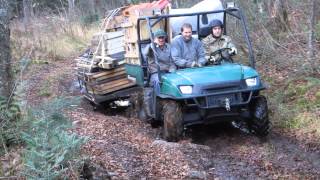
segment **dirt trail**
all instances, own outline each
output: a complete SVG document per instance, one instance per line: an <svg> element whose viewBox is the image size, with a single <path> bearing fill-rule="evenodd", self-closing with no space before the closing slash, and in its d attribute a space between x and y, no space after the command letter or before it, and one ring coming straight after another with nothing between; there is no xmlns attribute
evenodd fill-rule
<svg viewBox="0 0 320 180"><path fill-rule="evenodd" d="M83 147L83 153L90 158L92 167L89 171L97 178L104 179L108 177L115 179L157 179L161 178L170 179L276 179L280 178L291 179L320 179L320 147L317 143L315 148L309 148L305 143L298 140L294 135L286 133L278 129L273 129L269 137L263 141L251 135L246 134L225 124L210 126L200 126L188 128L185 139L177 143L169 143L160 139L161 128L154 129L148 124L144 123L137 119L122 117L123 111L116 112L112 115L103 113L103 111L93 111L89 103L83 100L80 106L69 114L75 126L74 132L90 137L90 141ZM50 88L55 93L46 99L63 94L70 96L80 96L75 86L76 79L73 75L74 71L69 62L59 62L49 68L41 68L38 72L39 76L33 77L33 91L41 86L47 79L43 76L52 77L61 76L54 79ZM29 100L39 101L37 94L31 93Z"/></svg>
<svg viewBox="0 0 320 180"><path fill-rule="evenodd" d="M264 141L251 135L248 135L231 128L215 126L215 127L210 126L203 129L201 135L195 135L198 137L194 137L195 142L209 146L212 154L214 158L212 159L215 163L215 175L229 179L250 178L248 179L265 178L277 179L279 178L316 179L320 177L320 155L319 151L311 151L306 147L304 146L303 142L299 142L295 139L282 134L280 130L273 130L269 136Z"/></svg>

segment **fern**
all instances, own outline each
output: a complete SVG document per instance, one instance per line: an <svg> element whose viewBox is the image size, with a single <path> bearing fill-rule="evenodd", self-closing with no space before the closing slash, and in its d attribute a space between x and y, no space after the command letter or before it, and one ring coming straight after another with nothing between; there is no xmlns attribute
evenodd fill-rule
<svg viewBox="0 0 320 180"><path fill-rule="evenodd" d="M307 77L304 79L308 80L308 85L311 87L315 86L319 86L320 84L320 79L312 77Z"/></svg>
<svg viewBox="0 0 320 180"><path fill-rule="evenodd" d="M2 142L2 148L6 149L6 146L11 144L18 143L20 139L18 133L19 131L17 127L17 123L18 123L21 117L21 112L19 104L16 99L14 95L12 99L12 100L8 102L8 99L4 97L0 96L0 137Z"/></svg>
<svg viewBox="0 0 320 180"><path fill-rule="evenodd" d="M69 133L65 130L71 128L71 123L62 113L65 109L70 108L74 101L60 98L62 99L57 99L50 103L45 104L40 107L34 108L28 112L28 115L26 120L30 122L31 126L28 131L23 131L22 136L27 146L24 156L25 174L29 179L55 179L63 176L66 171L68 170L70 162L79 158L81 145L86 142L87 138L79 136L75 134Z"/></svg>

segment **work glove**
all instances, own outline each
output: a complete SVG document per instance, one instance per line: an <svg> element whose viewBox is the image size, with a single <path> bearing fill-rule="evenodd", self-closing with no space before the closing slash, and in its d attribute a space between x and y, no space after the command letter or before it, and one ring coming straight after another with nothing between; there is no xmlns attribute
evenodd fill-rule
<svg viewBox="0 0 320 180"><path fill-rule="evenodd" d="M214 56L210 56L212 57L208 57L210 58L209 61L214 62L216 62L216 57Z"/></svg>
<svg viewBox="0 0 320 180"><path fill-rule="evenodd" d="M168 72L171 73L175 72L176 71L176 67L173 65L172 64L169 68Z"/></svg>
<svg viewBox="0 0 320 180"><path fill-rule="evenodd" d="M234 47L229 48L232 50L229 50L229 54L232 55L236 55L237 53L237 49Z"/></svg>
<svg viewBox="0 0 320 180"><path fill-rule="evenodd" d="M198 63L196 63L197 68L198 67L202 67L202 65L199 61Z"/></svg>
<svg viewBox="0 0 320 180"><path fill-rule="evenodd" d="M196 67L197 64L194 60L191 65L191 67Z"/></svg>
<svg viewBox="0 0 320 180"><path fill-rule="evenodd" d="M216 60L215 56L211 56L210 58L210 56L206 56L206 59L210 62L215 62Z"/></svg>

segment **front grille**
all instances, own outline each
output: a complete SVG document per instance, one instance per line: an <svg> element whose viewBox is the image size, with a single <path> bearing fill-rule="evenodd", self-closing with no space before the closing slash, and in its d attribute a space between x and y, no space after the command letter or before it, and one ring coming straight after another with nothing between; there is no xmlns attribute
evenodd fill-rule
<svg viewBox="0 0 320 180"><path fill-rule="evenodd" d="M220 92L231 91L240 89L239 86L232 86L230 87L225 87L215 88L205 89L204 88L203 93L207 94Z"/></svg>
<svg viewBox="0 0 320 180"><path fill-rule="evenodd" d="M230 81L226 82L222 82L210 85L204 86L201 87L202 91L202 93L209 94L222 92L238 90L241 89L241 81Z"/></svg>
<svg viewBox="0 0 320 180"><path fill-rule="evenodd" d="M230 102L230 105L235 104L240 102L238 97L237 94L225 94L223 95L219 95L209 96L207 102L208 102L208 106L223 106L225 105L227 100Z"/></svg>
<svg viewBox="0 0 320 180"><path fill-rule="evenodd" d="M232 106L233 105L235 105L242 104L248 101L251 95L250 96L250 91L246 92L242 91L246 89L241 81L234 81L230 82L227 82L216 84L206 86L202 86L201 89L202 94L206 95L205 97L197 98L196 97L197 104L201 107L211 108L218 107L225 107L227 103L228 104Z"/></svg>

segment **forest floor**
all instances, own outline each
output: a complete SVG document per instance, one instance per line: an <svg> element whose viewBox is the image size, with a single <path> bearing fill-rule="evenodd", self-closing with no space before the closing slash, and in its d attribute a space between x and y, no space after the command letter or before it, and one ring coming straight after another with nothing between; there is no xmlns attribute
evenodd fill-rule
<svg viewBox="0 0 320 180"><path fill-rule="evenodd" d="M318 179L320 175L320 148L319 139L313 136L303 137L293 131L274 127L268 137L263 140L235 129L227 124L204 126L196 126L188 128L184 139L176 143L166 142L160 136L161 128L154 128L138 119L125 117L123 111L115 109L114 111L94 111L90 104L83 98L81 104L68 114L75 126L73 131L90 139L82 148L83 154L91 160L85 176L90 176L90 172L98 179L104 179L108 177L114 179L235 179ZM75 75L75 61L58 61L47 65L38 65L29 78L28 101L34 105L58 96L80 96Z"/></svg>

